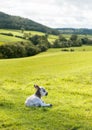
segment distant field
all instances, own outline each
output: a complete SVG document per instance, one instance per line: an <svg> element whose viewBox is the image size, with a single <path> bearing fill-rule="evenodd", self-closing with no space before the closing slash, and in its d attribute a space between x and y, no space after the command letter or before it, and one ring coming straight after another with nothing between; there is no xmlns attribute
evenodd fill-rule
<svg viewBox="0 0 92 130"><path fill-rule="evenodd" d="M61 53L63 49L67 49L69 52L68 53L72 52L71 51L72 48L74 51L75 52L83 52L88 51L86 52L91 51L92 51L92 46L86 45L88 46L84 45L80 47L76 47L64 48L54 48L56 49L52 48L50 49L45 53L51 54L49 53L53 53L53 54L57 52L60 52ZM42 55L46 52L39 54ZM67 51L66 52L67 54ZM65 53L65 52L64 51L64 53Z"/></svg>
<svg viewBox="0 0 92 130"><path fill-rule="evenodd" d="M2 35L0 34L0 44L3 44L8 42L12 43L10 42L24 41L26 41L24 39L13 37L16 35L19 36L23 36L23 32L22 34L21 30L10 30L0 29L0 33L12 33L14 36L12 37L13 36L8 36ZM37 35L45 35L45 33L34 31L24 31L24 33L29 33L32 35L30 36ZM51 43L57 39L59 37L54 35L49 35L48 39Z"/></svg>
<svg viewBox="0 0 92 130"><path fill-rule="evenodd" d="M13 37L15 36L8 36L0 34L0 44L10 43L15 42L22 41L26 41L24 39ZM8 30L0 29L0 33L12 33L14 35L22 36L21 32L17 30Z"/></svg>
<svg viewBox="0 0 92 130"><path fill-rule="evenodd" d="M57 38L58 40L58 36L54 35L49 35L48 39L49 41L49 42L53 43Z"/></svg>
<svg viewBox="0 0 92 130"><path fill-rule="evenodd" d="M22 35L21 30L16 30L4 29L0 29L0 33L12 33L14 35L22 36L23 34Z"/></svg>
<svg viewBox="0 0 92 130"><path fill-rule="evenodd" d="M20 38L12 37L10 36L0 35L0 44L6 43L10 43L20 41L26 41Z"/></svg>
<svg viewBox="0 0 92 130"><path fill-rule="evenodd" d="M92 46L88 45L84 45L80 47L75 47L65 48L61 48L61 50L66 49L70 51L71 49L75 51L92 51Z"/></svg>
<svg viewBox="0 0 92 130"><path fill-rule="evenodd" d="M2 29L0 29L0 32L11 33L15 35L23 36L22 35L24 34L20 31L22 30L10 30L6 29L8 30ZM44 35L44 33L35 31L24 31L24 33L31 33L33 35Z"/></svg>
<svg viewBox="0 0 92 130"><path fill-rule="evenodd" d="M49 49L48 51L37 55L32 57L15 59L4 60L0 60L0 130L92 130L92 51L83 51L67 52L63 52L59 49ZM35 90L33 87L34 84L36 84L44 86L48 90L49 94L48 96L43 98L47 103L52 103L54 107L50 108L29 108L25 107L24 103L26 98L27 97L35 92Z"/></svg>

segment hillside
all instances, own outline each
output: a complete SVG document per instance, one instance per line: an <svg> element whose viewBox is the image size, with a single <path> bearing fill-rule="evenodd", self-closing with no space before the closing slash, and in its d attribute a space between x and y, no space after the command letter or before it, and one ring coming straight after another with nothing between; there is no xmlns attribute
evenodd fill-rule
<svg viewBox="0 0 92 130"><path fill-rule="evenodd" d="M21 18L23 17L9 15L2 12L0 12L0 29L15 29L19 30L23 28L23 29L28 30L37 31L53 34L57 34L60 33L56 30L45 26L31 20L27 18Z"/></svg>
<svg viewBox="0 0 92 130"><path fill-rule="evenodd" d="M84 28L78 28L80 29L72 28L57 28L57 29L60 33L67 34L92 34L92 29Z"/></svg>

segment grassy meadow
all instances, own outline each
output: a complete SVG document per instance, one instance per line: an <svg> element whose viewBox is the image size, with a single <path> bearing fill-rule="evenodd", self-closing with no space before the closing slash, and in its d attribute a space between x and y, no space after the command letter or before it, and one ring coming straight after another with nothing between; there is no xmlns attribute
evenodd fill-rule
<svg viewBox="0 0 92 130"><path fill-rule="evenodd" d="M24 41L26 40L22 40L21 38L12 37L3 35L0 35L0 44L11 43L20 41Z"/></svg>
<svg viewBox="0 0 92 130"><path fill-rule="evenodd" d="M25 58L0 60L0 130L92 130L92 51L81 51L67 52L63 52L59 49L49 49L48 51L37 55L32 57ZM43 97L43 99L46 103L50 103L54 105L50 108L43 107L35 108L34 107L30 108L25 107L24 102L27 97L35 92L34 86L32 85L37 84L45 87L47 90L49 94L47 97Z"/></svg>
<svg viewBox="0 0 92 130"><path fill-rule="evenodd" d="M15 35L22 36L23 34L18 30L7 30L9 29L5 30L6 29L0 29L0 33L8 33L6 34L11 33L12 33L14 36L8 36L0 34L0 45L3 44L9 43L13 43L21 41L25 41L25 40L20 38L14 37L16 36Z"/></svg>

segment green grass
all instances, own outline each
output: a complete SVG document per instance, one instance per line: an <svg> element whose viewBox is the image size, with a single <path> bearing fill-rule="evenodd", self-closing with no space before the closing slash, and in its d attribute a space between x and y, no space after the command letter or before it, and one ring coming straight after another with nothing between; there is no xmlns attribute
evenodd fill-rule
<svg viewBox="0 0 92 130"><path fill-rule="evenodd" d="M22 36L24 34L20 31L22 30L12 30L8 29L10 30L6 29L0 29L0 33L12 33L14 35ZM24 31L24 33L31 33L33 35L44 35L44 33L35 31Z"/></svg>
<svg viewBox="0 0 92 130"><path fill-rule="evenodd" d="M20 30L10 30L6 29L8 30L4 29L0 29L0 33L12 33L14 35L14 36L9 36L4 35L0 34L0 45L3 44L9 43L13 43L14 41L14 43L20 41L27 41L25 40L20 38L14 37L16 35L18 36L22 36L23 35Z"/></svg>
<svg viewBox="0 0 92 130"><path fill-rule="evenodd" d="M0 130L92 130L92 51L83 51L67 52L63 52L59 49L51 49L46 52L37 55L32 57L18 59L0 60ZM25 107L24 103L26 98L27 97L35 92L35 90L33 87L34 84L36 84L44 86L48 90L49 94L48 96L43 98L45 102L53 104L53 108L29 108Z"/></svg>
<svg viewBox="0 0 92 130"><path fill-rule="evenodd" d="M48 39L49 41L49 42L53 43L57 38L58 40L58 36L54 35L49 35Z"/></svg>
<svg viewBox="0 0 92 130"><path fill-rule="evenodd" d="M33 35L44 35L44 33L36 31L25 31L23 32L30 33Z"/></svg>
<svg viewBox="0 0 92 130"><path fill-rule="evenodd" d="M0 44L9 43L11 43L21 41L26 41L20 38L12 37L10 36L0 35Z"/></svg>
<svg viewBox="0 0 92 130"><path fill-rule="evenodd" d="M92 51L92 46L88 45L85 46L85 45L81 47L77 47L71 48L77 51Z"/></svg>
<svg viewBox="0 0 92 130"><path fill-rule="evenodd" d="M11 29L13 30L9 29L0 29L0 33L12 33L13 35L17 35L21 36L22 35L21 30L15 30Z"/></svg>
<svg viewBox="0 0 92 130"><path fill-rule="evenodd" d="M92 39L92 35L91 34L89 35L90 34L86 35L78 34L78 35L80 38L85 37L90 38L88 39ZM62 34L65 38L69 39L72 34Z"/></svg>

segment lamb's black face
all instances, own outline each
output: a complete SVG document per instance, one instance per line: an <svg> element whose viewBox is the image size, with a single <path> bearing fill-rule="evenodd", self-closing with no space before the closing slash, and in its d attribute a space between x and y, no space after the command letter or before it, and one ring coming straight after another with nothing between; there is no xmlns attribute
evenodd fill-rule
<svg viewBox="0 0 92 130"><path fill-rule="evenodd" d="M40 91L39 89L41 96L47 96L48 94L48 92L42 87L40 87Z"/></svg>
<svg viewBox="0 0 92 130"><path fill-rule="evenodd" d="M37 95L40 99L42 96L47 96L48 94L48 92L42 87L37 86L39 85L34 85L34 86L37 90L35 94L36 94L36 97Z"/></svg>

